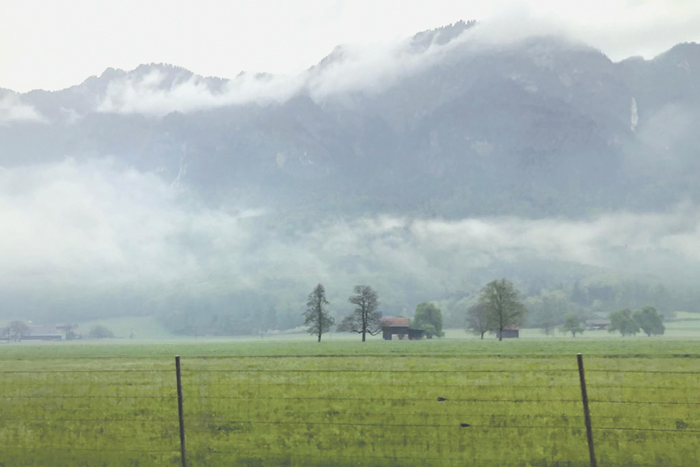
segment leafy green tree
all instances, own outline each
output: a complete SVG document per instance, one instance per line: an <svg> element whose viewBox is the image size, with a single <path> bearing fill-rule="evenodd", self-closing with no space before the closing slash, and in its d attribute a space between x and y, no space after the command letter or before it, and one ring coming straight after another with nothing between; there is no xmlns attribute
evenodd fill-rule
<svg viewBox="0 0 700 467"><path fill-rule="evenodd" d="M323 285L318 284L308 296L307 304L307 308L304 314L305 320L304 324L308 326L308 333L318 336L318 342L321 342L322 334L329 331L334 323L334 319L330 314L328 308L328 303Z"/></svg>
<svg viewBox="0 0 700 467"><path fill-rule="evenodd" d="M411 324L413 328L425 330L428 338L437 337L443 337L444 333L442 330L443 325L441 309L429 302L418 304L415 311L414 318Z"/></svg>
<svg viewBox="0 0 700 467"><path fill-rule="evenodd" d="M663 335L665 332L665 327L663 324L663 316L653 307L645 307L640 310L635 311L632 318L647 336L656 335Z"/></svg>
<svg viewBox="0 0 700 467"><path fill-rule="evenodd" d="M8 326L10 338L16 341L21 341L23 337L30 335L31 330L28 324L22 321L11 321Z"/></svg>
<svg viewBox="0 0 700 467"><path fill-rule="evenodd" d="M362 342L366 342L366 334L375 335L381 332L381 313L377 309L379 305L378 294L369 286L359 285L354 287L355 294L348 298L348 301L356 306L355 310L343 320L338 328L339 331L350 332L355 332L362 335Z"/></svg>
<svg viewBox="0 0 700 467"><path fill-rule="evenodd" d="M488 307L483 303L477 303L468 309L468 317L467 315L468 328L471 332L483 339L486 332L490 331L489 314Z"/></svg>
<svg viewBox="0 0 700 467"><path fill-rule="evenodd" d="M488 315L489 329L496 332L500 342L502 341L503 331L509 328L520 326L524 319L527 310L520 298L520 293L511 282L505 279L492 281L482 288L479 301L486 307Z"/></svg>
<svg viewBox="0 0 700 467"><path fill-rule="evenodd" d="M112 331L106 327L101 325L97 325L92 327L88 334L88 337L93 338L99 339L106 338L113 338L114 336Z"/></svg>
<svg viewBox="0 0 700 467"><path fill-rule="evenodd" d="M560 329L563 333L571 332L573 337L576 337L577 332L578 333L582 334L585 329L583 324L575 314L576 313L570 312L565 315L564 321Z"/></svg>
<svg viewBox="0 0 700 467"><path fill-rule="evenodd" d="M609 318L610 321L609 332L620 332L623 337L627 335L636 335L640 330L639 326L632 316L632 312L628 309L615 311L610 313Z"/></svg>
<svg viewBox="0 0 700 467"><path fill-rule="evenodd" d="M525 304L528 311L529 323L534 326L542 329L545 335L549 335L562 323L563 317L570 309L571 305L567 299L566 294L562 291L544 291L540 294L533 297L529 297L525 300Z"/></svg>

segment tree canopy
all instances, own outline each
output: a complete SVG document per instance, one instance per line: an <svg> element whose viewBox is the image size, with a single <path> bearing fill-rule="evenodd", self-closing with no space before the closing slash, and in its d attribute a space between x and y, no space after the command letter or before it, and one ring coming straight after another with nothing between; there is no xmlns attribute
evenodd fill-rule
<svg viewBox="0 0 700 467"><path fill-rule="evenodd" d="M503 331L507 329L520 326L524 319L527 310L521 301L521 297L520 293L511 282L505 279L499 279L491 282L482 288L480 295L479 302L485 306L487 311L489 326L489 330L495 331L500 341L503 337Z"/></svg>
<svg viewBox="0 0 700 467"><path fill-rule="evenodd" d="M609 318L610 321L609 332L620 332L623 337L629 335L636 335L640 330L638 323L633 318L632 313L628 308L610 313Z"/></svg>
<svg viewBox="0 0 700 467"><path fill-rule="evenodd" d="M432 338L433 336L440 337L444 337L443 327L442 312L434 303L425 302L417 305L411 326L416 329L421 329L425 331L428 338Z"/></svg>
<svg viewBox="0 0 700 467"><path fill-rule="evenodd" d="M561 327L561 331L565 333L570 332L574 338L578 334L582 334L585 329L583 325L574 312L570 312L565 315L564 321Z"/></svg>
<svg viewBox="0 0 700 467"><path fill-rule="evenodd" d="M476 335L483 339L485 333L490 330L489 316L488 311L489 313L488 307L483 303L479 302L468 309L467 316L467 328Z"/></svg>
<svg viewBox="0 0 700 467"><path fill-rule="evenodd" d="M114 336L113 332L108 328L104 326L100 325L96 325L92 327L88 334L88 337L100 339L105 338L113 338Z"/></svg>
<svg viewBox="0 0 700 467"><path fill-rule="evenodd" d="M645 307L640 310L634 311L633 318L641 330L648 336L655 335L663 335L665 332L665 327L663 324L663 316L653 307Z"/></svg>
<svg viewBox="0 0 700 467"><path fill-rule="evenodd" d="M8 329L8 336L13 339L19 341L25 336L30 335L31 330L28 324L23 321L17 321L9 322Z"/></svg>
<svg viewBox="0 0 700 467"><path fill-rule="evenodd" d="M562 291L552 291L544 290L538 295L527 298L524 302L528 311L529 324L538 328L541 328L545 335L549 335L563 322L563 318L571 308L571 304L567 299L566 294Z"/></svg>
<svg viewBox="0 0 700 467"><path fill-rule="evenodd" d="M347 300L356 306L353 312L343 320L338 328L339 331L351 332L355 332L362 335L362 341L366 342L366 334L375 335L381 331L381 313L377 309L379 305L378 294L370 286L360 285L354 286L354 294Z"/></svg>

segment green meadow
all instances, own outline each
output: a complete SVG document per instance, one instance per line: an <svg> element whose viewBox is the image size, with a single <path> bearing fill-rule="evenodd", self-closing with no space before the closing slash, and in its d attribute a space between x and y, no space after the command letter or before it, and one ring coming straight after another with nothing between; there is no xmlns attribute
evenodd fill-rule
<svg viewBox="0 0 700 467"><path fill-rule="evenodd" d="M684 337L684 329L669 329L669 336L622 338L588 332L583 338L546 337L528 330L522 339L499 342L492 338L482 341L452 330L446 339L385 342L375 338L366 343L336 335L318 345L312 338L148 341L118 339L104 342L0 344L0 466L181 466L174 355L181 355L188 466L583 466L590 465L575 353L584 353L596 453L599 466L700 466L700 340Z"/></svg>

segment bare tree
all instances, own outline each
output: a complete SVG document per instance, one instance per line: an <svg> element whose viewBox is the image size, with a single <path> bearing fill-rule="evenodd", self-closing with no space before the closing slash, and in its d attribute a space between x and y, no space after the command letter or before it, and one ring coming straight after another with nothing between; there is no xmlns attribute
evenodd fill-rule
<svg viewBox="0 0 700 467"><path fill-rule="evenodd" d="M487 308L489 319L489 328L497 333L500 342L502 339L504 330L521 324L524 318L526 312L526 308L520 300L520 292L514 287L513 283L505 279L493 281L485 286L481 291L479 302Z"/></svg>
<svg viewBox="0 0 700 467"><path fill-rule="evenodd" d="M305 325L309 325L308 332L318 337L318 342L321 342L322 334L329 331L334 323L334 319L330 314L328 310L328 302L325 295L325 288L319 283L308 296L307 307L305 314Z"/></svg>
<svg viewBox="0 0 700 467"><path fill-rule="evenodd" d="M468 322L468 330L470 330L476 335L483 339L486 332L490 330L489 316L488 309L483 303L477 303L468 309L468 314L467 318Z"/></svg>
<svg viewBox="0 0 700 467"><path fill-rule="evenodd" d="M377 293L369 286L358 285L354 287L355 295L349 297L349 302L357 306L355 310L343 320L338 329L339 331L356 332L362 334L362 341L366 342L366 334L375 335L381 331L381 312L376 311L379 305Z"/></svg>

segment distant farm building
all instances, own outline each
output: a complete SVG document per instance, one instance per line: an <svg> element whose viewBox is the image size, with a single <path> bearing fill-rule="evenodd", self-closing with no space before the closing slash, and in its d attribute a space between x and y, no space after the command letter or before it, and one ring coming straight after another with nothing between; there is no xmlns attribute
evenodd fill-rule
<svg viewBox="0 0 700 467"><path fill-rule="evenodd" d="M606 319L592 319L585 322L586 328L588 330L607 330L610 324L610 321Z"/></svg>
<svg viewBox="0 0 700 467"><path fill-rule="evenodd" d="M417 340L422 339L425 335L425 330L415 329L410 327L410 318L394 317L386 317L381 320L383 339L386 340L392 340L392 335L397 335L400 340L408 337L409 340Z"/></svg>
<svg viewBox="0 0 700 467"><path fill-rule="evenodd" d="M501 332L503 333L497 332L497 337L505 339L510 338L519 338L519 329L514 327L512 328L506 328Z"/></svg>
<svg viewBox="0 0 700 467"><path fill-rule="evenodd" d="M65 323L56 325L56 329L63 335L64 335L66 340L71 340L76 339L81 337L76 331L78 327L78 323Z"/></svg>
<svg viewBox="0 0 700 467"><path fill-rule="evenodd" d="M22 340L63 340L63 335L56 326L50 326L30 325L29 328L28 333L22 336Z"/></svg>

